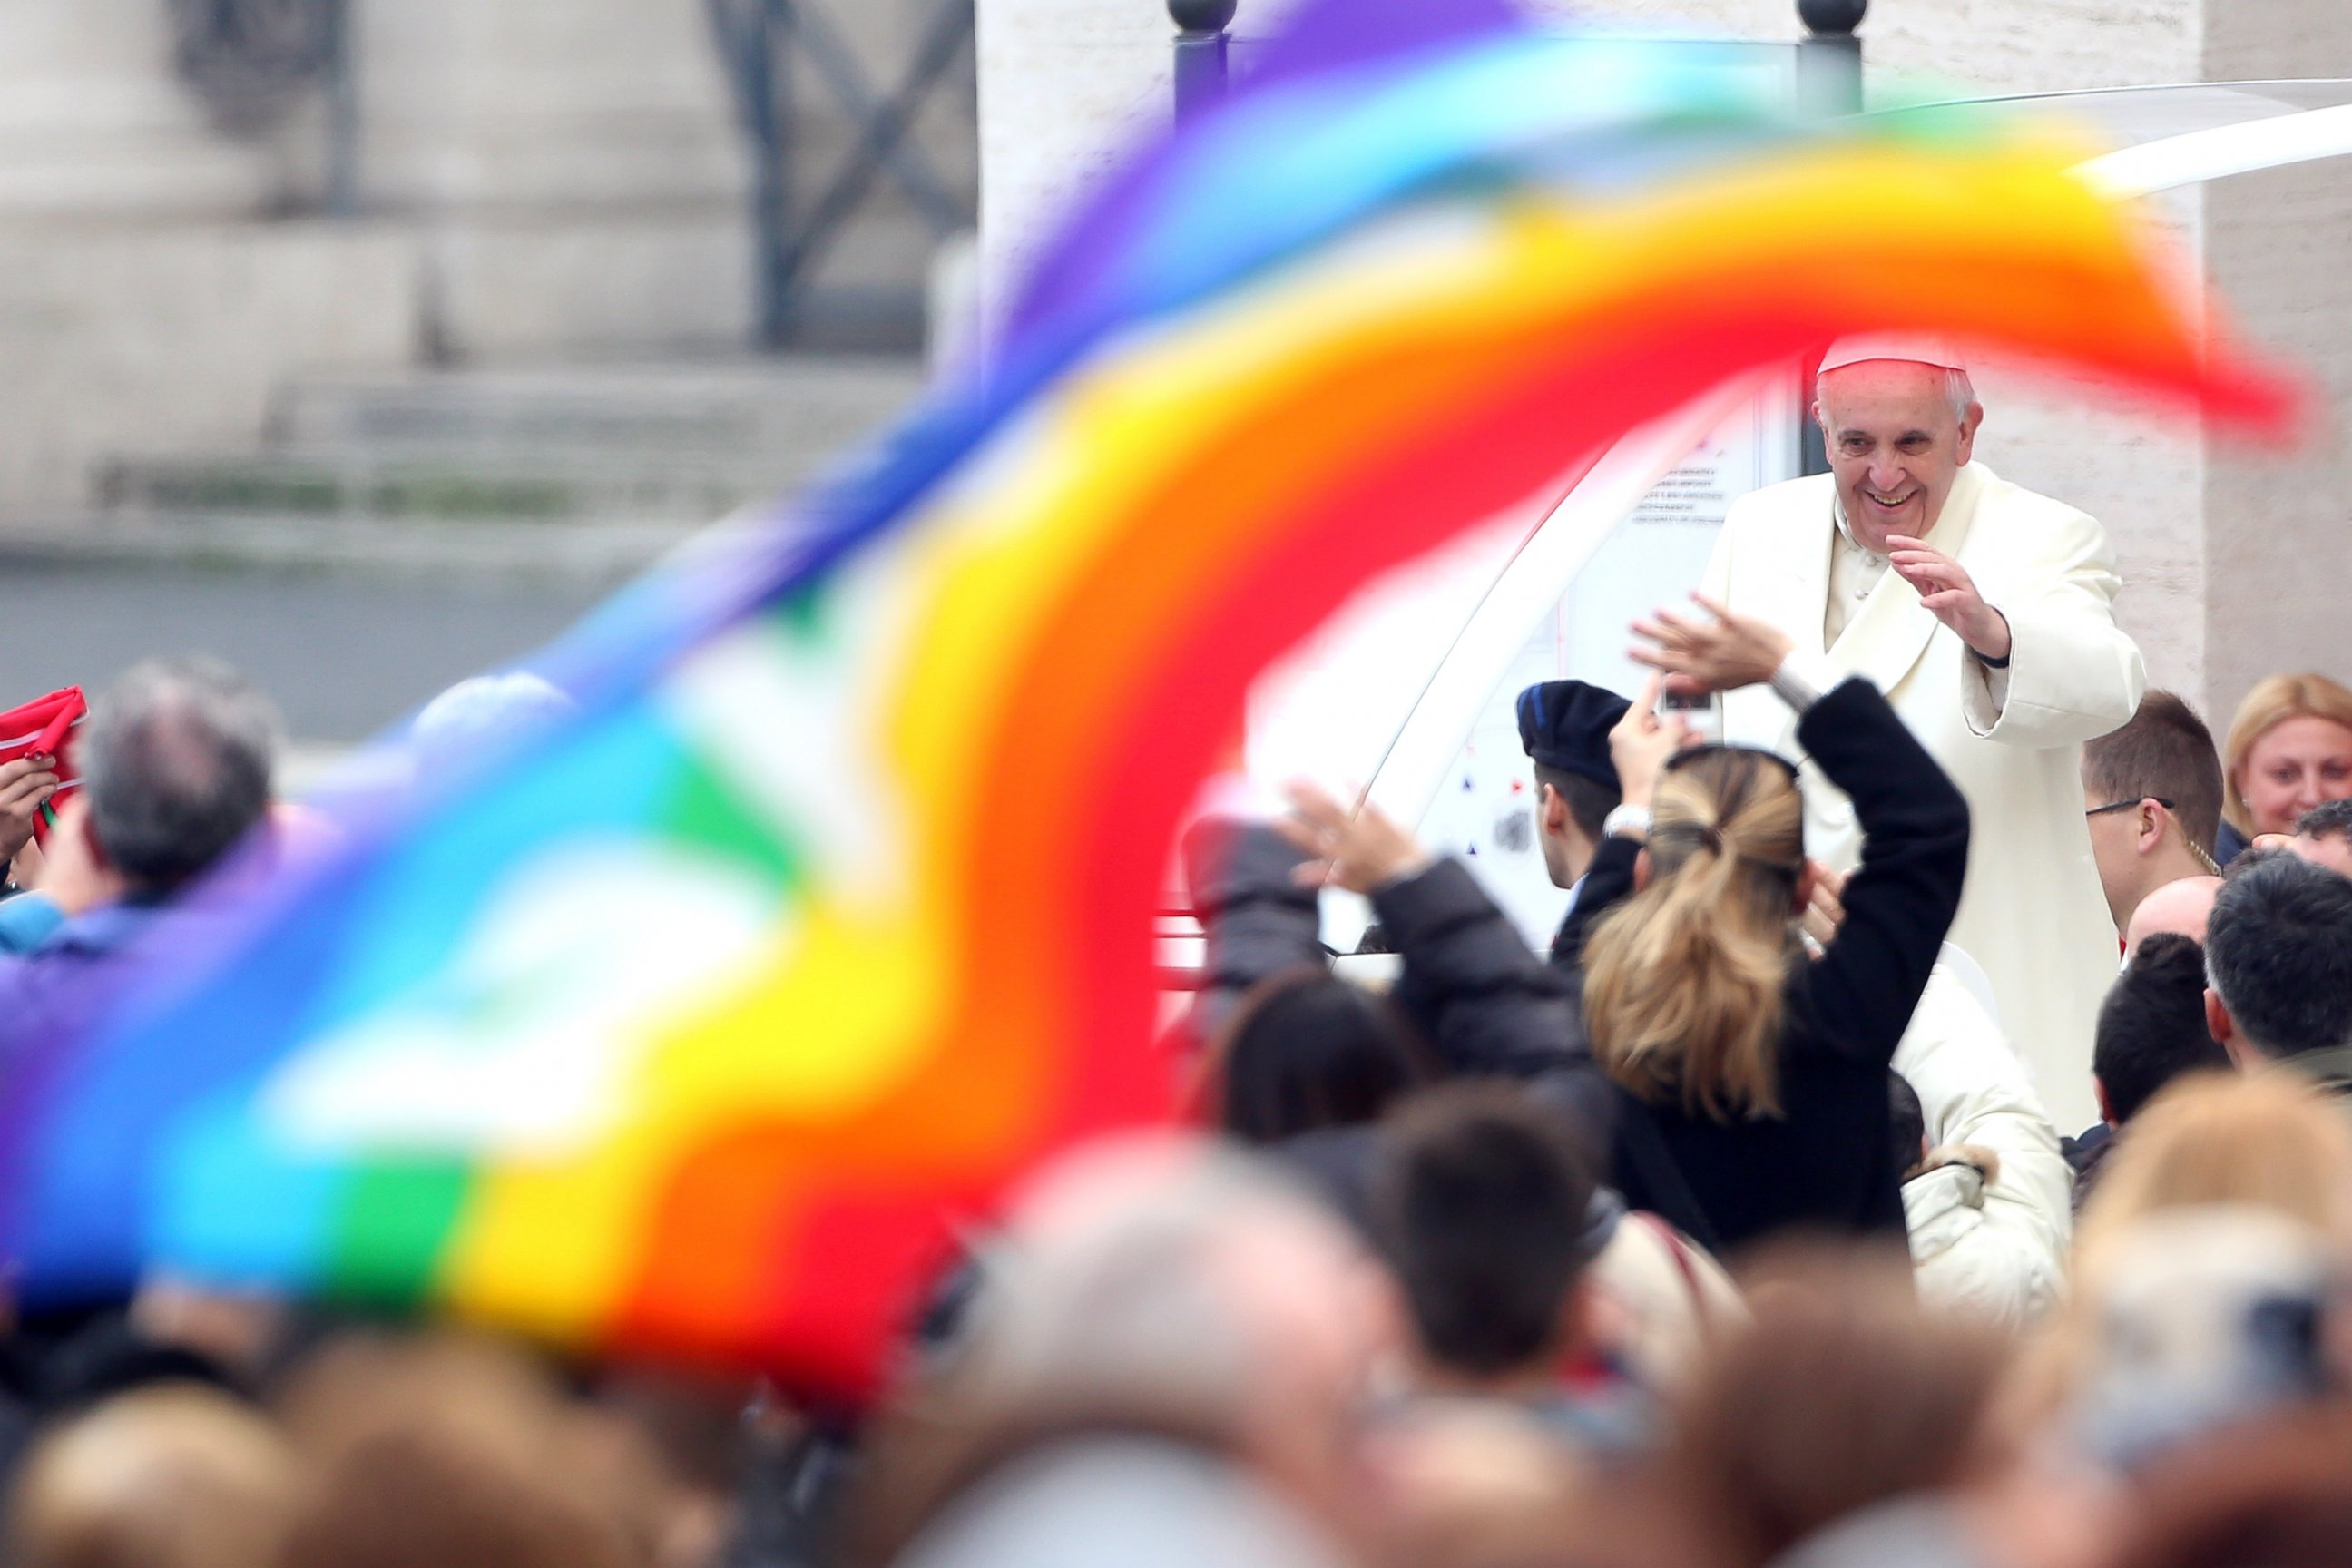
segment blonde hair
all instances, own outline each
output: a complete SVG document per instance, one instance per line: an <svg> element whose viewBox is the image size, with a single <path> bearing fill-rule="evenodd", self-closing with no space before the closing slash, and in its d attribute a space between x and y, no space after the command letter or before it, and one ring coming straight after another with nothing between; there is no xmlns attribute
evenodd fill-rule
<svg viewBox="0 0 2352 1568"><path fill-rule="evenodd" d="M2287 1067L2249 1073L2220 1069L2193 1073L2175 1080L2132 1118L2076 1221L2071 1299L2033 1344L2010 1393L2017 1418L2032 1421L2053 1415L2094 1359L2118 1263L2141 1221L2155 1214L2219 1207L2263 1210L2313 1229L2340 1248L2352 1229L2352 1127L2342 1108Z"/></svg>
<svg viewBox="0 0 2352 1568"><path fill-rule="evenodd" d="M2352 730L2352 691L2324 674L2308 672L2274 674L2256 683L2239 705L2229 729L2223 752L2223 818L2250 840L2257 832L2242 793L2239 775L2253 745L2268 731L2289 720L2306 717L2323 718Z"/></svg>
<svg viewBox="0 0 2352 1568"><path fill-rule="evenodd" d="M1793 941L1790 927L1793 896L1802 867L1802 800L1788 765L1769 752L1721 746L1694 754L1658 780L1648 851L1653 877L1649 886L1603 920L1587 943L1584 1005L1597 1058L1612 1079L1647 1102L1678 1092L1685 1110L1717 1120L1780 1114L1777 1051Z"/></svg>
<svg viewBox="0 0 2352 1568"><path fill-rule="evenodd" d="M2114 1236L2147 1214L2168 1209L2234 1203L2268 1209L2297 1220L2340 1242L2352 1240L2352 1130L2343 1108L2286 1066L2248 1073L2209 1072L2191 1075L2169 1086L2133 1118L2084 1210L2077 1238L2078 1268L2092 1269Z"/></svg>

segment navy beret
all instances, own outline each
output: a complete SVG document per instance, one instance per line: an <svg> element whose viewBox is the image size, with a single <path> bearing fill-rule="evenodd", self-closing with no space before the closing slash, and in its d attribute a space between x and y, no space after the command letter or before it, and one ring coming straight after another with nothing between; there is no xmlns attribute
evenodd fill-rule
<svg viewBox="0 0 2352 1568"><path fill-rule="evenodd" d="M1520 692L1516 704L1522 747L1534 761L1546 766L1587 777L1613 789L1620 785L1609 748L1608 734L1631 706L1629 700L1601 687L1576 680L1555 680L1530 686Z"/></svg>

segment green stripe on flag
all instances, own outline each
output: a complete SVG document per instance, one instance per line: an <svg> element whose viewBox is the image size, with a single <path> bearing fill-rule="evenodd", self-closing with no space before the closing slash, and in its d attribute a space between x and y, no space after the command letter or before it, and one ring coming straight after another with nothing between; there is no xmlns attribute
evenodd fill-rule
<svg viewBox="0 0 2352 1568"><path fill-rule="evenodd" d="M444 1160L410 1160L366 1164L352 1172L324 1283L331 1295L386 1306L418 1302L427 1294L471 1184L470 1165L454 1158Z"/></svg>
<svg viewBox="0 0 2352 1568"><path fill-rule="evenodd" d="M777 835L765 821L745 806L737 792L697 758L684 757L664 815L664 835L677 844L712 851L758 874L784 892L799 889L805 879L804 857Z"/></svg>

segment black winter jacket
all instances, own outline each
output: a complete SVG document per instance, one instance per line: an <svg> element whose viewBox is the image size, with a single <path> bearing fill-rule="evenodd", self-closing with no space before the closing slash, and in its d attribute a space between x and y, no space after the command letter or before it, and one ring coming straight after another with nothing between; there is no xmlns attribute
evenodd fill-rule
<svg viewBox="0 0 2352 1568"><path fill-rule="evenodd" d="M1620 1088L1614 1180L1631 1207L1654 1211L1721 1251L1789 1227L1902 1237L1905 1223L1889 1114L1887 1074L1959 901L1969 836L1968 806L1958 791L1870 682L1851 678L1815 703L1801 720L1798 737L1828 777L1851 797L1865 840L1859 867L1843 889L1844 922L1818 962L1792 952L1779 1057L1781 1117L1717 1121L1673 1100L1647 1105ZM1630 893L1639 845L1620 837L1601 847L1560 943L1580 959L1583 935Z"/></svg>
<svg viewBox="0 0 2352 1568"><path fill-rule="evenodd" d="M1449 858L1375 891L1371 903L1403 970L1391 994L1431 1044L1448 1074L1519 1079L1575 1118L1595 1149L1607 1148L1615 1096L1583 1044L1572 988L1565 977L1538 959L1465 866ZM1183 858L1193 906L1207 935L1204 982L1183 1032L1195 1043L1206 1042L1250 985L1288 967L1328 960L1317 936L1317 898L1290 880L1303 857L1265 826L1210 819L1195 825L1183 840Z"/></svg>

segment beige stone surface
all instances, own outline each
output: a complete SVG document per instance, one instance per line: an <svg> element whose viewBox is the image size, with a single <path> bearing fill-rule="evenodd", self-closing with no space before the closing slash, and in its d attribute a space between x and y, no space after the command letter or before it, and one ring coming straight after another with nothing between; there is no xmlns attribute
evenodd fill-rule
<svg viewBox="0 0 2352 1568"><path fill-rule="evenodd" d="M290 370L321 365L397 363L408 356L413 325L408 308L420 259L413 237L396 227L292 221L276 225L96 226L72 230L0 230L0 350L7 355L6 417L0 420L0 500L16 515L74 509L86 500L92 466L111 450L193 451L251 443L275 385Z"/></svg>
<svg viewBox="0 0 2352 1568"><path fill-rule="evenodd" d="M749 168L701 0L400 0L362 6L358 52L365 124L364 176L371 201L392 211L424 208L445 214L520 204L546 209L592 205L608 217L615 208L733 204L743 189Z"/></svg>
<svg viewBox="0 0 2352 1568"><path fill-rule="evenodd" d="M0 519L68 510L88 503L88 476L109 454L249 446L271 386L316 367L394 369L429 350L494 358L740 350L753 320L748 157L701 0L356 0L362 222L287 219L323 189L324 107L309 101L266 132L228 132L174 73L164 0L6 0L0 13L0 337L17 394L0 425ZM900 226L881 244L861 234L846 263L920 286L929 240ZM867 8L828 0L849 19L853 44L882 25Z"/></svg>
<svg viewBox="0 0 2352 1568"><path fill-rule="evenodd" d="M2346 288L2345 258L2352 246L2352 162L2341 161L2231 180L2210 189L2210 273L2249 334L2303 365L2319 395L2304 445L2292 455L2218 444L2202 502L2211 569L2204 584L2209 714L2218 731L2252 682L2275 670L2316 668L2352 680L2352 638L2344 634L2344 583L2352 582L2352 492L2344 437L2352 413L2352 292ZM2205 67L2211 79L2352 76L2352 8L2336 0L2266 0L2252 5L2209 0Z"/></svg>
<svg viewBox="0 0 2352 1568"><path fill-rule="evenodd" d="M2342 162L2239 178L2211 193L2210 270L2249 334L2300 364L2315 394L2305 441L2292 453L2217 442L2202 500L2210 567L2203 586L2210 714L2218 730L2253 681L2278 669L2315 668L2352 679L2352 638L2346 636L2345 584L2352 580L2352 501L2345 444L2347 410L2352 410L2352 298L2345 288L2345 257L2352 252L2352 164Z"/></svg>
<svg viewBox="0 0 2352 1568"><path fill-rule="evenodd" d="M156 0L8 0L0 5L0 223L47 216L152 218L171 215L221 216L245 214L262 202L272 185L268 153L213 135L202 105L164 70L171 42L164 6Z"/></svg>

